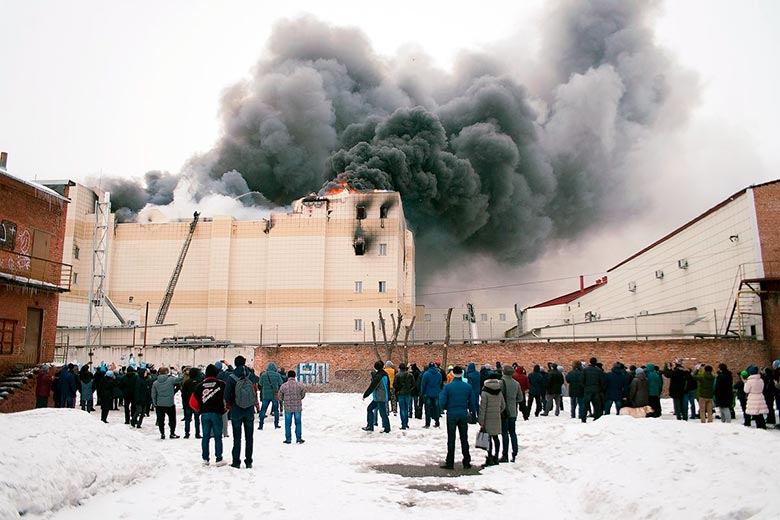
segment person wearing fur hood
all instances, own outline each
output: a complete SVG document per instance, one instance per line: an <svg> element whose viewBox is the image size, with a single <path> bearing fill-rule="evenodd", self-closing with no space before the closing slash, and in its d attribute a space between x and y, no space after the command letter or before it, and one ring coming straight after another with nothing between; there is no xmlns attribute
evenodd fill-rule
<svg viewBox="0 0 780 520"><path fill-rule="evenodd" d="M502 415L506 406L504 398L502 394L500 381L497 374L491 374L484 383L481 395L481 401L478 421L482 431L487 432L490 436L490 444L486 461L485 466L498 465L500 445L499 436L502 431Z"/></svg>

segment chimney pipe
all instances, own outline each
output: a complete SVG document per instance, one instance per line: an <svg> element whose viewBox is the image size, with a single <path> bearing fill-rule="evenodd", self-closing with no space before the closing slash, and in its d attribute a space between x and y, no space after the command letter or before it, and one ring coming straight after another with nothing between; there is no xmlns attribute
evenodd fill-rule
<svg viewBox="0 0 780 520"><path fill-rule="evenodd" d="M6 152L0 152L0 168L5 169L6 169L8 153Z"/></svg>
<svg viewBox="0 0 780 520"><path fill-rule="evenodd" d="M584 293L584 275L580 275L579 280L580 278L580 293Z"/></svg>

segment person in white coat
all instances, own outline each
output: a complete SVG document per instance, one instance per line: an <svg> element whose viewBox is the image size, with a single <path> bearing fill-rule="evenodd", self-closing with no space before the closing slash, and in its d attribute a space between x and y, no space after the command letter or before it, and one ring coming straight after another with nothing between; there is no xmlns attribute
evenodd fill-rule
<svg viewBox="0 0 780 520"><path fill-rule="evenodd" d="M764 382L759 375L757 366L752 365L747 369L748 377L744 385L744 391L747 396L747 404L745 412L745 426L751 426L751 419L755 419L757 428L762 429L766 429L766 424L764 414L768 414L768 408L763 394L764 386Z"/></svg>

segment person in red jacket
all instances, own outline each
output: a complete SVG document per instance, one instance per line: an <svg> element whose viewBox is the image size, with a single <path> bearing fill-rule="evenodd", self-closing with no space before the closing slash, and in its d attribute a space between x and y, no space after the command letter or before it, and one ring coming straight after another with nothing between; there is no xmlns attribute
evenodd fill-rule
<svg viewBox="0 0 780 520"><path fill-rule="evenodd" d="M209 438L213 437L215 441L215 449L216 465L221 466L226 464L223 460L222 428L223 424L222 417L225 411L225 382L216 378L218 371L214 364L209 364L205 371L206 378L197 385L190 396L189 405L192 410L199 413L202 427L202 435L201 444L203 465L209 465Z"/></svg>
<svg viewBox="0 0 780 520"><path fill-rule="evenodd" d="M49 397L51 393L53 381L53 378L51 374L51 367L48 365L43 365L41 369L38 373L36 384L36 408L43 408L48 407L49 401Z"/></svg>
<svg viewBox="0 0 780 520"><path fill-rule="evenodd" d="M517 366L512 376L512 378L519 383L522 394L522 400L519 404L519 408L525 421L528 420L530 413L530 405L527 405L526 396L530 386L529 380L526 371L523 366Z"/></svg>

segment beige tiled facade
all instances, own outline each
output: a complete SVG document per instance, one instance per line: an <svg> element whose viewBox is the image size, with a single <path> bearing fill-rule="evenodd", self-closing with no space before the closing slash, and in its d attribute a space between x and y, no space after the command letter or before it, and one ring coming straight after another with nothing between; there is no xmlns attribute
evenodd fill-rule
<svg viewBox="0 0 780 520"><path fill-rule="evenodd" d="M401 310L407 325L415 310L414 244L411 232L407 229L400 198L396 192L345 192L295 201L292 212L275 214L262 221L238 221L225 216L199 219L164 326L147 330L147 343L158 343L163 337L192 335L211 336L221 340L250 344L356 342L371 338L371 321L375 322L379 331L378 312L381 308L389 334L391 316ZM190 221L145 224L125 223L114 226L109 241L108 283L109 296L126 319L142 325L147 300L149 304L149 323L153 323L190 226ZM94 220L94 192L77 185L73 222L69 221L65 252L73 255L73 244L78 244L80 257L72 262L79 273L78 283L62 308L61 331L67 331L69 344L83 343L78 327L85 325ZM104 331L104 343L140 344L143 332L115 331ZM356 254L355 239L362 234L365 243L363 255ZM104 322L108 325L119 325L107 309Z"/></svg>

